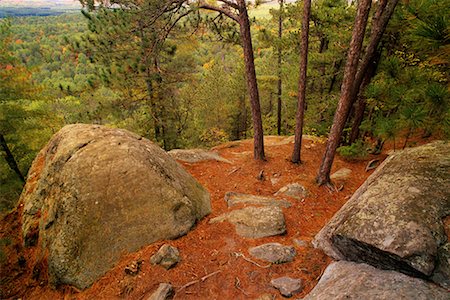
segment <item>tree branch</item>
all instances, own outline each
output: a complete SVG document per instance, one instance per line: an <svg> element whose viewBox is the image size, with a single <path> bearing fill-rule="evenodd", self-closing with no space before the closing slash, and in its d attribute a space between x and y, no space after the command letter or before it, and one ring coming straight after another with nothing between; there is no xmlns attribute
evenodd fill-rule
<svg viewBox="0 0 450 300"><path fill-rule="evenodd" d="M224 7L220 7L212 5L206 3L200 2L198 6L198 8L200 8L204 9L218 12L225 15L238 23L239 23L239 16L236 14L230 11Z"/></svg>

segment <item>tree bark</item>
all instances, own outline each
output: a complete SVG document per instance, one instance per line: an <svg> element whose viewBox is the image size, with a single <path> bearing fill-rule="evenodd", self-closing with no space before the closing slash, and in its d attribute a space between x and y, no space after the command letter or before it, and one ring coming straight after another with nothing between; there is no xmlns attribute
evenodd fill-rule
<svg viewBox="0 0 450 300"><path fill-rule="evenodd" d="M265 160L264 146L263 131L261 113L259 94L256 75L250 27L250 23L247 10L246 5L244 0L238 0L239 10L239 17L238 15L240 32L244 54L244 58L246 74L246 81L250 99L253 122L254 138L254 159L259 160Z"/></svg>
<svg viewBox="0 0 450 300"><path fill-rule="evenodd" d="M284 4L284 0L279 0L279 6L278 31L278 40L277 67L278 71L277 76L278 74L277 89L277 135L281 135L282 103L282 47L281 43L283 30L283 22Z"/></svg>
<svg viewBox="0 0 450 300"><path fill-rule="evenodd" d="M381 57L381 48L375 54L371 64L369 66L361 85L357 103L355 110L355 115L352 126L349 142L350 145L354 143L358 139L360 131L359 128L363 120L366 106L366 100L363 94L364 91L369 84L371 80L374 76L376 72L379 61Z"/></svg>
<svg viewBox="0 0 450 300"><path fill-rule="evenodd" d="M3 134L0 134L0 144L2 148L4 153L4 157L9 166L11 170L15 172L22 182L25 183L25 179L19 168L15 159L13 155L8 146Z"/></svg>
<svg viewBox="0 0 450 300"><path fill-rule="evenodd" d="M332 94L331 93L337 80L338 73L343 61L343 59L338 60L340 61L334 63L333 66L333 77L332 77L328 91L328 94Z"/></svg>
<svg viewBox="0 0 450 300"><path fill-rule="evenodd" d="M308 51L309 39L308 40L309 32L309 25L311 6L311 0L304 0L302 27L301 41L300 68L299 89L298 98L298 104L296 118L295 139L294 148L292 156L292 163L301 163L301 147L305 108L306 96L307 70Z"/></svg>
<svg viewBox="0 0 450 300"><path fill-rule="evenodd" d="M322 162L316 180L319 185L322 185L330 183L330 173L337 147L338 147L351 105L351 97L354 84L353 85L358 68L358 62L361 54L361 50L367 23L369 13L372 1L370 0L362 0L359 3L348 54L343 81L341 89L341 95L330 132Z"/></svg>
<svg viewBox="0 0 450 300"><path fill-rule="evenodd" d="M244 55L244 60L247 86L251 108L254 134L254 159L259 160L265 160L263 132L259 94L256 75L252 42L251 36L250 23L245 0L236 0L235 2L226 0L218 0L224 5L222 6L215 5L203 1L199 1L198 8L205 9L218 12L226 16L235 21L239 24L241 38ZM233 10L238 12L236 14Z"/></svg>

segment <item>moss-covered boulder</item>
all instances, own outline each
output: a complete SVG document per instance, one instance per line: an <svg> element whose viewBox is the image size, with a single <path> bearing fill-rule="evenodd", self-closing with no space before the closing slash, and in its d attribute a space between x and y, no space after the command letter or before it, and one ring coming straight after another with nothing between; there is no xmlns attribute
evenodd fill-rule
<svg viewBox="0 0 450 300"><path fill-rule="evenodd" d="M344 206L319 233L314 240L314 245L322 249L330 256L338 260L348 260L367 263L381 268L396 270L417 277L430 278L435 269L439 250L447 241L442 218L450 214L450 143L439 141L422 146L405 150L390 156L358 190Z"/></svg>
<svg viewBox="0 0 450 300"><path fill-rule="evenodd" d="M194 178L190 175L164 151L148 140L125 130L113 129L101 126L77 124L65 127L56 134L38 155L31 168L20 202L23 206L23 235L26 246L37 246L42 258L47 258L49 278L53 284L69 284L81 289L88 287L113 266L124 252L131 252L158 240L176 238L187 233L199 219L209 213L211 209L209 195Z"/></svg>

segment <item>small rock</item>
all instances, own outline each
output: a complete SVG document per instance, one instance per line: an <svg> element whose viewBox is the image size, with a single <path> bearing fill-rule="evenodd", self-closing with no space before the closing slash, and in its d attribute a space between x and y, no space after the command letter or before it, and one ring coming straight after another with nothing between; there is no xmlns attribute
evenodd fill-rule
<svg viewBox="0 0 450 300"><path fill-rule="evenodd" d="M287 185L283 187L277 192L276 191L275 196L278 196L282 194L291 197L301 200L307 197L308 193L307 189L303 186L298 183L293 183Z"/></svg>
<svg viewBox="0 0 450 300"><path fill-rule="evenodd" d="M124 270L126 274L133 276L137 275L139 273L142 263L142 261L140 260L136 261L134 261L130 263L130 264L126 266Z"/></svg>
<svg viewBox="0 0 450 300"><path fill-rule="evenodd" d="M347 180L350 176L352 172L353 171L347 168L341 168L330 176L330 179L335 180Z"/></svg>
<svg viewBox="0 0 450 300"><path fill-rule="evenodd" d="M209 222L209 224L227 221L235 225L237 234L247 238L260 238L282 234L286 232L286 228L284 216L282 210L278 207L247 207L239 210L235 210L212 219Z"/></svg>
<svg viewBox="0 0 450 300"><path fill-rule="evenodd" d="M254 257L258 259L266 261L272 263L279 264L293 261L296 254L295 249L291 246L285 246L278 243L270 243L254 247L249 249L249 253Z"/></svg>
<svg viewBox="0 0 450 300"><path fill-rule="evenodd" d="M146 299L149 300L168 300L173 299L174 293L174 292L173 288L171 284L163 283L161 283L158 288L151 296Z"/></svg>
<svg viewBox="0 0 450 300"><path fill-rule="evenodd" d="M234 163L222 157L215 151L210 151L202 149L174 149L166 153L172 157L177 160L190 163L195 163L205 161L209 161L213 160L230 164Z"/></svg>
<svg viewBox="0 0 450 300"><path fill-rule="evenodd" d="M308 241L297 239L295 239L293 240L296 246L301 247L308 247L310 243Z"/></svg>
<svg viewBox="0 0 450 300"><path fill-rule="evenodd" d="M280 277L282 278L278 278L271 280L271 282L272 286L279 290L281 294L285 297L291 297L295 294L301 292L302 288L302 283L301 279L295 279L288 277Z"/></svg>
<svg viewBox="0 0 450 300"><path fill-rule="evenodd" d="M274 300L275 298L275 296L270 294L264 294L255 299L256 300Z"/></svg>
<svg viewBox="0 0 450 300"><path fill-rule="evenodd" d="M261 205L268 206L276 206L288 208L291 207L291 203L285 200L278 200L273 198L253 195L237 193L233 192L227 192L224 198L227 203L228 207L232 207L239 204Z"/></svg>
<svg viewBox="0 0 450 300"><path fill-rule="evenodd" d="M152 256L150 260L151 263L155 265L157 264L160 265L166 269L169 269L175 265L180 261L179 252L177 248L173 247L168 244L164 244L157 252L157 253Z"/></svg>

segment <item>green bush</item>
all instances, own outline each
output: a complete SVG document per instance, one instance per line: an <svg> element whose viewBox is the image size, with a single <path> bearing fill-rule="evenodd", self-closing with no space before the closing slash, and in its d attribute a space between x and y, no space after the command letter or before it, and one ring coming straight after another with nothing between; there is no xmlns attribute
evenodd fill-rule
<svg viewBox="0 0 450 300"><path fill-rule="evenodd" d="M342 146L337 149L338 152L343 158L348 159L360 159L366 157L368 154L366 145L361 141L360 140L348 146Z"/></svg>

